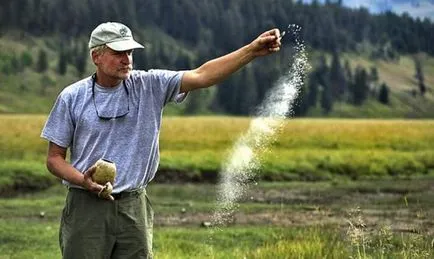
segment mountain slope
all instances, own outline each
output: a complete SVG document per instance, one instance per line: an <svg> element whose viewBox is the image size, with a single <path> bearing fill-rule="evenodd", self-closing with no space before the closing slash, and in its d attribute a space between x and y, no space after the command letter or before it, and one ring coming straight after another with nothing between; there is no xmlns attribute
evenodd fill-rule
<svg viewBox="0 0 434 259"><path fill-rule="evenodd" d="M296 115L309 114L316 116L358 116L433 117L430 106L432 99L433 35L434 23L391 14L373 15L365 10L354 10L334 4L322 5L303 5L300 1L270 0L259 1L241 0L232 1L212 0L196 3L192 0L178 2L143 0L120 1L74 0L50 1L26 0L12 1L0 3L0 112L27 113L47 113L59 92L67 85L80 78L91 74L94 69L89 59L87 44L89 31L98 23L109 20L116 20L128 24L133 30L138 41L145 42L148 48L134 53L135 67L141 69L159 68L176 69L187 69L199 66L205 61L233 50L249 42L262 31L274 27L286 29L289 24L301 25L300 38L305 42L313 69L306 80L307 91L299 96L308 96L310 92L318 95L296 111ZM281 51L273 56L257 60L210 91L198 91L190 95L186 103L176 109L169 107L168 112L196 114L211 112L238 115L248 115L256 105L260 103L275 81L288 70L288 63L293 57L294 38L289 30ZM378 80L371 87L370 94L366 100L368 83L354 80L349 73L343 76L342 67L345 61L349 62L353 73L361 71L363 78L374 66L379 70ZM424 97L420 96L414 76L415 68L412 58L418 52L428 53L432 56L421 56L426 86L431 87ZM390 90L391 105L387 106L378 103L378 86L385 82ZM323 71L317 71L318 55L329 57ZM339 54L341 69L331 60L331 53ZM59 16L59 8L62 4L71 6ZM345 93L336 91L346 80ZM317 80L311 80L310 76L317 72ZM333 110L327 102L333 102ZM321 102L321 108L314 107ZM116 10L123 10L122 15Z"/></svg>
<svg viewBox="0 0 434 259"><path fill-rule="evenodd" d="M327 116L344 117L434 117L434 99L433 95L434 81L434 57L426 55L421 55L426 84L431 90L423 97L417 94L413 97L413 93L417 88L417 83L414 77L415 70L412 56L401 56L398 61L371 60L363 55L352 53L347 53L341 56L342 62L348 60L352 68L359 65L368 69L374 66L378 68L379 82L384 82L390 87L391 95L391 104L387 106L371 101L360 107L355 107L341 103L335 103L333 112ZM23 72L12 75L2 75L0 79L0 113L48 113L57 95L64 87L80 78L75 67L71 65L68 66L68 72L63 76L57 75L56 70L58 59L57 54L47 48L50 59L49 70L44 73L38 73L27 67ZM31 52L35 61L37 57L37 48L43 44L43 40L35 38L29 38L25 41L18 42L14 40L2 37L0 41L0 55L4 55L25 50ZM90 74L95 70L89 59L85 76ZM319 110L313 110L307 115L316 116L325 116ZM318 52L314 51L308 54L312 63ZM174 109L170 106L169 110Z"/></svg>

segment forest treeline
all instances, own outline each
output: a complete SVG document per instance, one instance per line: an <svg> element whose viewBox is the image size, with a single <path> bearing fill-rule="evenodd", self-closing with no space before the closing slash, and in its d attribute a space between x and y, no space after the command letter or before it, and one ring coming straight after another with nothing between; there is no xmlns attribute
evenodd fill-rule
<svg viewBox="0 0 434 259"><path fill-rule="evenodd" d="M58 55L58 74L64 74L69 63L75 65L80 76L84 73L88 54L86 47L88 36L94 27L103 21L120 21L130 26L138 39L151 47L134 53L135 67L141 69L157 68L186 69L197 66L209 59L236 49L249 42L261 32L267 29L276 27L285 30L289 24L301 25L301 37L309 49L328 54L331 58L327 59L322 55L312 62L313 66L306 79L306 87L302 89L295 112L299 115L306 114L309 109L318 105L326 113L332 110L334 102L340 101L356 105L362 104L366 99L374 97L382 103L388 104L389 86L379 81L377 68L352 67L339 57L341 52L357 52L360 45L369 45L369 58L391 60L398 59L400 55L424 52L434 56L434 24L428 19L411 18L408 14L400 15L389 12L373 15L366 9L352 9L342 6L341 1L326 1L325 5L314 1L310 4L304 4L300 1L280 0L204 0L200 1L186 0L103 0L3 0L0 4L0 36L14 30L26 36L57 38L60 44L48 44ZM285 36L285 47L277 57L263 59L247 67L223 83L214 91L204 91L192 94L185 112L192 113L207 109L217 112L246 115L262 100L274 81L288 70L288 57L291 53L291 37ZM26 52L11 58L10 64L2 68L3 73L15 73L27 65L34 64L38 72L43 73L47 70L46 50L42 49L34 63ZM422 74L418 76L420 94L424 94L426 90ZM376 93L372 95L372 85L375 85ZM415 59L416 69L419 63Z"/></svg>

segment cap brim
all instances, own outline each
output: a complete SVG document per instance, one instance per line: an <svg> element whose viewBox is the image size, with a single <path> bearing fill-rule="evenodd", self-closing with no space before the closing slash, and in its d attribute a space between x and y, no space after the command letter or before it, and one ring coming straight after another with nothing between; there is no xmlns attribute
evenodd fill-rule
<svg viewBox="0 0 434 259"><path fill-rule="evenodd" d="M125 40L108 43L106 45L110 48L116 51L123 51L135 49L144 48L144 46L131 39L127 40Z"/></svg>

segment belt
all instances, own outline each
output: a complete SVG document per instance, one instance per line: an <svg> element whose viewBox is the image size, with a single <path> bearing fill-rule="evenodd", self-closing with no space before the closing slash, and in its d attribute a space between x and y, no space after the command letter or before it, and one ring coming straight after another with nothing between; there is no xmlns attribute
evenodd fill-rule
<svg viewBox="0 0 434 259"><path fill-rule="evenodd" d="M144 192L146 190L144 189L136 189L129 191L125 191L117 193L113 193L111 194L114 199L117 200L125 198L134 196L138 196Z"/></svg>
<svg viewBox="0 0 434 259"><path fill-rule="evenodd" d="M146 192L145 188L137 188L139 189L135 189L121 192L117 193L111 193L111 194L115 200L119 200L124 198L136 196L136 197L145 192ZM71 191L75 191L82 192L90 194L90 192L86 190L81 188L69 187L67 188Z"/></svg>

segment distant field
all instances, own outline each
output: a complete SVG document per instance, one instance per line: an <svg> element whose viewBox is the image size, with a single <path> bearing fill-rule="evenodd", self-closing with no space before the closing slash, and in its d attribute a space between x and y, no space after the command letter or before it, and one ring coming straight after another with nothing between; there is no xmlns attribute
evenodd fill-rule
<svg viewBox="0 0 434 259"><path fill-rule="evenodd" d="M434 120L379 120L294 119L287 120L266 151L257 153L262 166L257 174L258 179L271 180L327 180L343 178L356 179L387 178L409 178L431 176L434 172ZM178 179L200 181L215 181L218 172L227 158L233 144L249 127L250 119L234 117L165 117L161 134L161 162L160 171L157 175L157 181ZM47 143L38 137L47 116L33 115L0 115L0 173L0 184L14 182L13 175L20 175L21 184L26 184L22 176L37 177L51 177L46 171L44 165Z"/></svg>

